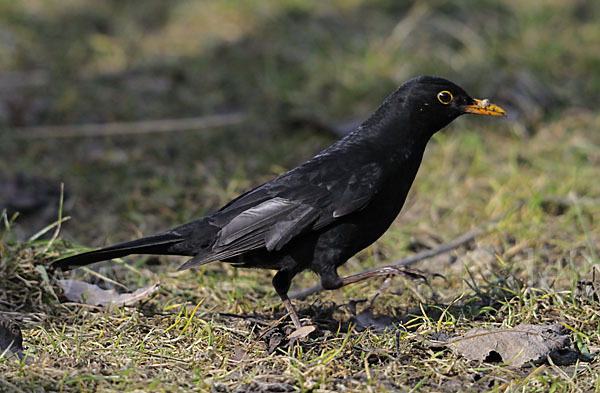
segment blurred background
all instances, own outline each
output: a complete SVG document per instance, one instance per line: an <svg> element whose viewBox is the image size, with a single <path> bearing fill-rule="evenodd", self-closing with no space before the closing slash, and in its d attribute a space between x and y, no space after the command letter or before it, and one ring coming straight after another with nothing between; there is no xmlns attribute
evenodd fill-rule
<svg viewBox="0 0 600 393"><path fill-rule="evenodd" d="M287 1L113 0L0 0L0 207L20 214L13 228L15 238L26 238L56 219L61 182L65 184L64 214L73 218L62 226L62 237L92 247L149 234L211 212L241 192L270 179L315 154L365 119L401 82L418 75L431 74L448 78L465 88L474 97L489 98L510 112L506 120L461 119L434 140L427 154L435 157L439 145L455 139L455 147L418 174L423 185L412 193L420 193L426 207L407 215L406 222L432 221L454 208L467 189L449 195L447 190L464 186L464 177L480 155L529 143L543 126L565 117L573 121L558 125L559 133L579 128L583 135L598 135L596 111L600 97L600 4L593 1L531 0L397 1L387 0ZM467 155L466 169L453 177L424 179L441 166L457 167L455 155ZM498 209L487 198L498 190L490 179L479 196L482 219ZM590 150L589 140L580 141L578 149L590 172L597 171L598 155ZM500 157L479 172L491 178L504 163ZM600 195L597 185L581 184L581 194ZM516 165L530 165L521 153L514 153ZM548 191L541 185L534 193L544 194Z"/></svg>

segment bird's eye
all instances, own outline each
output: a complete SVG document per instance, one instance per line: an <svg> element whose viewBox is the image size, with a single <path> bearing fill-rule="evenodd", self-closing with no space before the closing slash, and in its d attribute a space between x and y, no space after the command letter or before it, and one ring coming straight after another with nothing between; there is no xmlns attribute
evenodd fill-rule
<svg viewBox="0 0 600 393"><path fill-rule="evenodd" d="M453 95L448 91L442 91L437 94L438 101L439 100L442 104L446 105L451 103L453 99Z"/></svg>

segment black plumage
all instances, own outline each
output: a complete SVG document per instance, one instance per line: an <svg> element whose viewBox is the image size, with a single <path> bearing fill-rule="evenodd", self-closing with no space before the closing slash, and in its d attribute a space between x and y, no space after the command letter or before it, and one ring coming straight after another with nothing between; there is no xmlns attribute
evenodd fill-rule
<svg viewBox="0 0 600 393"><path fill-rule="evenodd" d="M233 263L236 267L274 269L273 286L283 301L297 327L301 326L287 295L293 276L307 268L318 274L324 289L337 289L344 284L336 269L357 252L370 245L386 231L401 210L421 162L426 145L433 134L464 113L474 113L496 116L504 115L502 109L484 100L473 100L462 88L442 78L423 76L407 81L391 94L370 118L352 132L308 161L272 180L237 197L215 213L159 234L58 260L52 266L64 270L130 254L184 255L193 257L179 269L195 268L217 260Z"/></svg>

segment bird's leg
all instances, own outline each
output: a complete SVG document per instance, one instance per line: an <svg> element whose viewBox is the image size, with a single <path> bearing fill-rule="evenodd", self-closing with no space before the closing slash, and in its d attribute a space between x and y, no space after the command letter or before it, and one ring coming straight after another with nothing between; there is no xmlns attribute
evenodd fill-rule
<svg viewBox="0 0 600 393"><path fill-rule="evenodd" d="M342 286L355 283L372 277L376 277L396 275L400 274L412 280L425 280L429 274L430 277L433 274L420 271L420 270L399 265L400 266L386 266L363 272L348 276L341 279L342 283Z"/></svg>
<svg viewBox="0 0 600 393"><path fill-rule="evenodd" d="M293 276L286 270L280 270L274 275L272 282L275 289L278 294L282 300L285 307L289 314L296 329L299 329L303 327L297 314L287 294L288 291L291 284L291 280Z"/></svg>
<svg viewBox="0 0 600 393"><path fill-rule="evenodd" d="M436 276L438 275L425 272L405 266L400 265L396 266L390 265L392 266L386 266L348 276L343 278L339 277L335 268L331 269L322 269L319 274L321 278L321 287L324 289L331 290L340 288L344 286L362 281L374 277L389 277L400 274L414 281L421 280L426 280L428 276Z"/></svg>
<svg viewBox="0 0 600 393"><path fill-rule="evenodd" d="M281 298L286 309L290 315L290 317L296 329L299 329L303 327L295 310L292 304L290 299L286 296L284 297L282 296Z"/></svg>

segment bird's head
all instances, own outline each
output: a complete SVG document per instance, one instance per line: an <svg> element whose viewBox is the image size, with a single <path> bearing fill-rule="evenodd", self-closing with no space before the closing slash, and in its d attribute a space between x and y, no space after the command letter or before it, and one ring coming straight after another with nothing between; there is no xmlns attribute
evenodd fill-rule
<svg viewBox="0 0 600 393"><path fill-rule="evenodd" d="M467 113L491 116L505 116L504 110L498 106L493 104L486 99L482 100L472 98L459 86L443 78L428 76L421 76L412 79L403 84L390 98L394 100L400 100L397 104L401 106L401 112L410 116L410 124L418 125L419 129L433 134L459 116Z"/></svg>

